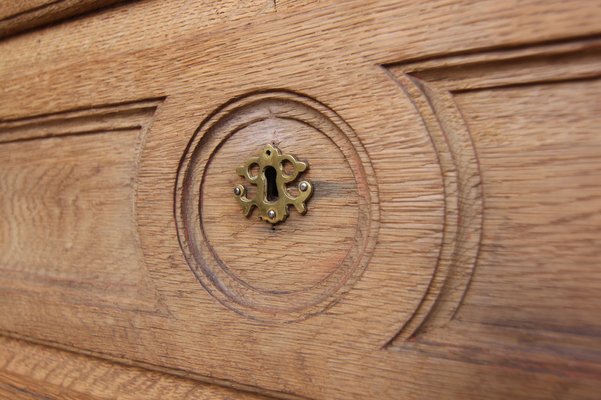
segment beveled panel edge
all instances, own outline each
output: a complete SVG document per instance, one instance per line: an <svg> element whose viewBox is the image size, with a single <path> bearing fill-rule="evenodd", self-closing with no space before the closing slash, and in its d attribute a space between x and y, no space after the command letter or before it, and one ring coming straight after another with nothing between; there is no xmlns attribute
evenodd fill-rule
<svg viewBox="0 0 601 400"><path fill-rule="evenodd" d="M139 157L148 131L155 117L157 109L164 101L166 97L159 97L137 100L130 100L116 103L93 105L85 105L70 109L15 118L0 118L0 148L6 144L58 138L66 138L100 134L104 135L114 133L137 133L137 143L133 149L136 171L139 167ZM114 304L110 301L106 303L96 296L90 302L72 303L87 306L95 306L97 302L101 302L103 307L115 307L121 310L129 310L137 312L167 315L168 311L161 296L156 289L149 276L144 276L144 281L149 297L138 300L126 299L126 304ZM137 184L135 180L132 188L134 198L137 197ZM137 212L135 206L132 211L137 222ZM9 333L3 330L0 335ZM135 238L138 243L140 238ZM141 261L143 256L139 254Z"/></svg>
<svg viewBox="0 0 601 400"><path fill-rule="evenodd" d="M601 36L559 40L553 43L540 43L499 50L484 50L462 55L453 55L406 62L383 64L383 68L410 98L431 133L436 131L428 127L428 119L434 122L431 126L443 133L446 144L451 144L459 129L464 132L471 148L463 149L473 152L475 164L479 175L477 155L466 123L454 100L454 94L488 89L582 80L598 79L601 75L597 62L589 63L590 67L577 71L567 70L564 74L545 61L547 57L555 57L566 65L568 56L572 63L584 62L591 58L596 59L601 51ZM473 255L470 261L452 262L448 270L440 270L440 263L433 278L433 283L412 318L385 344L384 348L401 348L406 342L435 329L456 326L453 322L466 294L477 263L482 235L485 183L479 180L476 196L467 196L467 202L457 183L447 180L455 173L452 169L444 173L446 193L454 196L458 215L462 217L455 220L457 233L464 229L464 236L468 241L468 249ZM518 70L525 62L530 67L538 67L541 71L549 70L545 77L534 79ZM466 79L465 69L478 71L473 80ZM449 246L466 245L455 236ZM452 250L454 254L465 256L465 251ZM445 217L445 237L447 230L448 208ZM477 222L477 228L468 225L468 221ZM453 152L453 159L463 151ZM469 219L465 220L466 206ZM451 183L450 191L446 183ZM462 165L455 164L458 170ZM450 240L445 238L444 244Z"/></svg>
<svg viewBox="0 0 601 400"><path fill-rule="evenodd" d="M226 399L256 400L279 399L304 400L304 398L283 393L268 393L253 387L248 387L231 382L196 375L187 371L172 369L133 360L114 357L56 343L24 337L17 334L3 333L0 337L0 395L4 394L1 385L8 382L18 389L23 389L34 393L36 398L49 395L53 398L61 398L67 395L75 397L82 395L91 399L111 397L156 398L164 398L165 393L175 393L174 397L169 396L165 398L196 398ZM138 386L126 383L131 381L140 382L147 382L150 391L138 391ZM115 371L128 380L123 384L119 384L113 380ZM103 380L103 376L107 377L104 385L97 385ZM155 387L157 390L153 397L152 393ZM95 372L89 374L91 367Z"/></svg>
<svg viewBox="0 0 601 400"><path fill-rule="evenodd" d="M122 3L130 2L134 0L53 0L37 6L33 5L30 7L9 15L5 15L0 21L0 39L1 39L26 31L64 20L68 18Z"/></svg>

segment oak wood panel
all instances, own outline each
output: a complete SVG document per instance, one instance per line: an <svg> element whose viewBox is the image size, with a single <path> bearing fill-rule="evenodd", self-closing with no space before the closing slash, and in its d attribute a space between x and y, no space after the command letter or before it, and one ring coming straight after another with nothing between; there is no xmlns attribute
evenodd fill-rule
<svg viewBox="0 0 601 400"><path fill-rule="evenodd" d="M8 119L0 120L0 143L16 142L63 136L75 136L89 134L97 134L122 131L137 131L141 134L140 130L148 129L149 122L153 117L156 107L160 104L160 100L143 101L72 110L35 116L26 118Z"/></svg>
<svg viewBox="0 0 601 400"><path fill-rule="evenodd" d="M69 22L70 18L80 16L95 11L100 12L107 7L127 6L136 0L14 0L0 3L0 38L6 37L45 26L52 23ZM206 1L202 2L186 0L170 1L171 12L186 13L194 13L201 17L203 24L208 24L246 17L251 17L260 13L273 12L301 7L313 3L317 0L277 0L245 0L230 0L215 2Z"/></svg>
<svg viewBox="0 0 601 400"><path fill-rule="evenodd" d="M470 127L477 147L484 180L489 183L486 192L487 211L484 221L484 235L479 263L469 291L458 316L462 320L477 320L483 323L573 333L597 337L601 335L601 321L597 318L601 305L601 300L597 294L601 279L598 263L601 256L601 188L599 184L601 145L598 128L601 124L601 81L595 79L572 82L532 84L532 86L481 91L463 94L456 97ZM503 113L503 104L512 104L511 109Z"/></svg>
<svg viewBox="0 0 601 400"><path fill-rule="evenodd" d="M30 9L45 6L54 1L52 0L16 0L11 2L3 2L0 6L0 18L5 18L18 13L21 13Z"/></svg>
<svg viewBox="0 0 601 400"><path fill-rule="evenodd" d="M582 167L597 165L594 110L599 96L595 85L582 88L581 81L598 73L597 38L601 13L599 2L526 1L519 7L503 2L442 1L425 4L351 1L283 7L269 1L264 12L256 13L252 6L239 17L214 17L212 8L192 7L182 14L175 3L136 2L123 11L105 10L100 18L85 18L0 43L3 54L0 116L13 119L80 108L97 109L149 98L164 98L147 132L128 196L134 196L135 219L128 220L125 228L139 233L143 267L160 298L160 307L141 310L58 301L38 307L39 299L29 295L1 298L5 333L110 359L190 374L196 379L231 382L276 396L323 398L595 398L600 374L599 337L577 330L592 313L586 299L568 297L561 314L576 308L567 332L557 329L561 316L538 315L527 330L507 322L523 323L540 310L537 276L521 282L529 290L513 301L511 273L498 282L496 258L511 261L516 255L508 245L502 255L490 242L491 222L510 211L501 200L507 179L495 164L480 163L480 147L488 156L497 150L485 141L499 137L498 131L510 128L536 132L536 127L565 128L567 119L544 120L550 108L535 104L531 88L559 96L558 104L588 104L576 110L579 130L548 137L572 157L587 148ZM317 161L310 177L320 183L308 213L274 229L236 213L231 188L239 179L232 171L264 141L275 140L291 152ZM244 126L249 115L234 112L244 99L256 100L248 114L254 115L276 91L275 102L284 102L282 91L315 105L324 121L339 121L341 137L353 138L348 151L340 156L329 142L307 127L272 121L237 135L221 120L224 131L204 129L224 110ZM191 236L176 218L184 187L202 187L191 199L205 208L207 230L237 274L265 293L237 291L215 279L203 258L197 266L185 252ZM305 308L315 283L336 272L337 239L346 246L362 248L369 262L336 290L319 291L328 307ZM216 147L197 167L208 182L179 180L189 152ZM514 154L507 154L507 161L528 157L542 135L512 134ZM556 283L548 279L549 295L576 292L577 283L596 276L593 267L579 269L579 277ZM590 231L561 222L550 225L558 237L576 232L593 244L594 226ZM356 185L366 201L370 224L356 223L354 205L360 197L347 188ZM286 306L280 295L300 311L302 318L282 318L268 306ZM549 212L566 211L572 180L556 181L567 190L561 203L547 204ZM598 262L596 252L581 254L566 248L563 260ZM369 233L366 247L352 246L351 227ZM364 167L368 178L351 180L346 164ZM534 257L546 250L546 243L533 241L525 249ZM533 209L525 217L542 218L524 195L510 199ZM487 209L487 194L499 190L499 208ZM572 169L575 182L589 182L580 169ZM20 142L0 144L10 165L10 147ZM485 323L495 316L503 317L503 327ZM547 159L550 168L568 168L556 159ZM86 151L103 153L100 140ZM302 115L300 105L291 105L290 114ZM296 250L310 265L288 255ZM119 146L117 132L105 135ZM510 108L521 98L524 104L515 112ZM294 244L286 242L286 232L297 237ZM595 211L595 197L583 201ZM80 290L76 299L88 299L89 294ZM44 140L70 141L76 138L58 137ZM315 226L316 238L303 231ZM232 243L230 235L249 246ZM596 288L592 279L583 290Z"/></svg>
<svg viewBox="0 0 601 400"><path fill-rule="evenodd" d="M558 329L569 334L571 327L579 326L583 335L594 335L594 312L597 308L593 293L598 282L595 264L599 257L596 244L597 188L594 171L598 163L595 137L600 100L597 80L601 71L599 61L599 40L590 40L486 53L464 57L452 57L391 67L396 74L410 73L415 84L425 87L426 96L437 102L449 91L473 137L485 186L484 232L475 277L457 315L458 320L476 322L471 313L480 316L482 322L497 326L525 327L536 330ZM586 218L576 218L573 224L570 210L584 212ZM551 227L545 235L544 216L552 217ZM503 236L516 240L504 250ZM504 315L501 304L513 308ZM559 243L553 240L554 234L561 239ZM480 296L475 305L472 296ZM500 261L503 254L511 258ZM504 194L496 193L504 187ZM568 316L564 307L571 309ZM488 287L479 286L488 281Z"/></svg>
<svg viewBox="0 0 601 400"><path fill-rule="evenodd" d="M4 79L26 80L25 76L35 77L39 89L54 89L54 100L52 104L37 98L27 97L22 85L6 85L4 95L12 99L12 108L2 113L6 118L79 107L93 84L73 85L62 84L73 71L69 66L76 62L80 72L97 70L100 61L117 76L129 76L128 80L111 80L111 91L95 88L112 103L163 95L169 86L184 91L188 86L182 82L203 78L219 84L224 80L209 70L199 72L189 69L187 78L185 66L200 64L212 70L236 70L245 64L244 75L254 72L274 74L274 65L287 64L296 72L295 62L305 59L310 54L344 52L351 57L360 50L363 57L375 65L430 57L443 54L464 52L480 48L502 47L598 34L596 25L600 5L595 1L566 5L559 1L531 1L516 9L504 2L442 2L425 10L420 5L406 2L366 5L361 2L350 2L342 7L325 2L319 5L295 6L290 13L282 6L277 13L257 14L255 9L227 7L221 12L215 12L212 0L192 6L184 2L161 6L153 4L135 3L128 6L127 13L111 12L109 18L89 18L73 21L50 32L16 37L0 44L0 50L4 57L1 68ZM323 71L323 58L304 62L302 71ZM55 82L48 82L48 72L56 69ZM436 24L436 32L429 29L430 24L419 23L423 19ZM290 34L286 38L272 34L279 29ZM332 56L329 62L339 67L341 60ZM102 40L85 32L103 32ZM129 22L144 19L144 28ZM144 77L134 66L138 64L145 69ZM250 42L248 28L252 28L255 40ZM411 37L400 46L399 37ZM119 60L107 56L108 52L119 55ZM81 50L85 49L86 61L81 59ZM124 65L121 60L139 60ZM116 96L121 90L129 96ZM169 78L180 76L167 85ZM78 37L65 42L64 37ZM235 22L226 25L230 16ZM257 49L261 50L261 57L257 57Z"/></svg>
<svg viewBox="0 0 601 400"><path fill-rule="evenodd" d="M194 399L227 400L231 399L250 400L268 399L266 397L230 388L188 379L182 374L178 376L156 371L152 371L136 366L119 364L31 343L9 338L0 338L0 397L8 399L144 399Z"/></svg>
<svg viewBox="0 0 601 400"><path fill-rule="evenodd" d="M122 306L155 309L156 295L144 269L134 225L135 211L133 207L134 195L130 188L136 176L140 144L160 101L151 100L103 107L62 112L22 119L0 121L0 140L2 144L0 182L3 198L1 210L3 223L0 230L0 263L2 271L2 286L14 297L32 297L40 301L81 302L109 305L119 301ZM15 322L4 316L2 323L6 329L13 330ZM76 295L83 291L88 292L86 300ZM38 229L24 229L36 224Z"/></svg>
<svg viewBox="0 0 601 400"><path fill-rule="evenodd" d="M30 29L61 20L70 17L117 3L124 0L18 0L14 1L3 2L0 6L0 37L4 37Z"/></svg>
<svg viewBox="0 0 601 400"><path fill-rule="evenodd" d="M205 178L207 196L203 200L203 218L207 227L207 240L211 241L216 251L223 255L225 263L231 265L239 275L253 286L274 291L296 291L306 289L332 273L355 243L355 232L359 217L357 186L343 153L330 142L329 138L296 121L290 121L287 125L268 120L238 132L225 142L212 162ZM239 183L253 187L232 172L232 162L245 154L251 155L260 152L264 143L281 143L283 152L293 151L309 163L311 169L302 176L317 188L315 197L309 200L307 206L312 211L304 216L297 214L295 210L290 210L289 223L274 226L266 223L257 223L257 212L249 218L240 218L240 206L235 202L224 202L222 191L209 188L232 188ZM336 216L337 224L332 228L328 218L331 214ZM279 240L288 242L290 246L279 246ZM257 264L261 264L261 273L257 275ZM327 235L334 228L337 235ZM321 251L315 252L317 246Z"/></svg>

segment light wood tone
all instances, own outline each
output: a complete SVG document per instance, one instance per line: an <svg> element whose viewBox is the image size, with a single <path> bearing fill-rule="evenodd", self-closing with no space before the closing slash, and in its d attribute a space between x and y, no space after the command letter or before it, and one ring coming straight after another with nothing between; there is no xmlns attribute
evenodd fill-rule
<svg viewBox="0 0 601 400"><path fill-rule="evenodd" d="M356 134L339 116L325 106L307 97L284 91L269 91L240 98L205 122L187 152L179 171L176 198L176 210L179 237L188 262L204 286L220 300L242 314L268 322L302 320L331 307L360 276L372 256L379 225L378 195L372 166ZM310 162L310 169L301 177L312 181L317 191L306 206L312 211L305 215L291 214L288 224L269 225L257 223L257 214L242 219L238 201L224 204L224 193L231 199L232 187L246 182L235 171L241 162L240 154L256 155L266 143L277 143L284 152L294 152ZM390 253L398 250L392 244L388 249ZM289 187L296 189L294 181Z"/></svg>
<svg viewBox="0 0 601 400"><path fill-rule="evenodd" d="M174 375L146 369L136 366L120 364L9 338L0 338L0 398L12 399L125 399L153 398L160 399L169 398L186 400L190 399L207 400L227 400L231 399L250 400L266 399L265 397L230 388L186 379L184 374Z"/></svg>
<svg viewBox="0 0 601 400"><path fill-rule="evenodd" d="M596 129L601 101L597 96L601 43L597 38L570 43L536 46L511 51L487 52L472 56L450 57L389 67L405 87L419 87L438 114L445 116L444 103L453 101L461 115L448 115L448 120L463 118L473 140L478 157L478 166L483 176L486 208L482 216L483 230L477 271L456 319L474 322L470 311L478 315L477 322L498 326L558 330L567 333L580 329L585 336L598 336L591 314L601 305L594 294L601 279L596 263L599 258L597 236L588 237L580 231L595 230L599 192L595 172L598 167ZM550 310L562 309L566 298L572 299L570 315L556 314ZM558 272L563 270L567 274L558 280ZM473 304L471 296L483 296ZM511 244L504 245L503 238L510 240ZM452 133L456 126L446 126ZM561 123L564 117L569 123Z"/></svg>
<svg viewBox="0 0 601 400"><path fill-rule="evenodd" d="M3 2L0 6L0 18L4 18L12 16L16 14L22 13L32 9L46 6L54 0L16 0L11 2Z"/></svg>
<svg viewBox="0 0 601 400"><path fill-rule="evenodd" d="M4 150L0 155L0 188L4 197L12 200L1 203L0 212L3 223L0 227L0 258L2 286L16 298L22 295L35 296L42 304L53 301L81 303L94 299L107 305L114 304L116 298L121 299L121 304L155 310L156 296L143 265L138 236L133 223L135 214L132 184L136 177L140 143L159 102L151 100L146 101L45 115L37 117L0 122L0 140ZM93 210L93 218L86 218L88 210ZM83 290L88 293L85 299L78 295ZM26 229L35 225L39 229Z"/></svg>
<svg viewBox="0 0 601 400"><path fill-rule="evenodd" d="M207 229L207 239L211 241L216 252L223 255L224 261L235 269L235 273L257 288L274 291L297 291L305 289L324 279L334 271L354 244L359 211L357 185L343 154L324 136L306 126L285 126L277 122L267 121L244 130L225 142L211 164L205 178L205 187L228 188L238 183L249 184L232 173L232 160L237 160L241 154L253 154L261 150L263 145L272 141L280 143L282 151L295 151L310 163L310 170L302 177L313 182L321 192L308 202L309 212L304 216L299 215L294 209L290 210L289 222L273 226L266 223L258 223L257 211L249 218L241 218L240 206L234 202L224 202L223 192L208 189L203 203L204 219ZM280 239L290 243L290 247L277 245ZM261 272L257 275L257 264L261 264ZM331 216L336 216L336 223L332 224ZM328 234L334 228L336 235ZM278 125L275 129L269 126Z"/></svg>
<svg viewBox="0 0 601 400"><path fill-rule="evenodd" d="M55 22L117 3L123 0L13 0L0 3L0 37L4 37L47 24Z"/></svg>
<svg viewBox="0 0 601 400"><path fill-rule="evenodd" d="M601 379L600 265L601 59L601 2L586 1L475 1L222 2L138 1L39 30L10 37L0 43L0 147L1 229L0 332L18 339L3 339L1 355L40 354L51 358L63 353L39 345L68 349L71 366L95 365L107 371L114 362L122 375L143 383L155 378L138 367L284 398L346 399L517 398L597 398ZM312 164L305 177L317 183L306 216L295 215L273 229L265 222L243 218L231 190L242 181L234 171L246 158L271 141ZM6 362L0 380L6 398L20 388L55 397L62 384ZM88 384L85 376L71 375L83 385L73 395L116 397L122 394ZM166 391L198 384L163 374ZM131 397L170 397L166 394L136 390ZM58 366L59 373L72 373L68 366Z"/></svg>
<svg viewBox="0 0 601 400"><path fill-rule="evenodd" d="M11 36L29 30L51 24L60 23L83 14L95 12L94 18L103 19L102 12L111 6L118 7L129 12L128 4L138 0L8 0L0 3L0 38ZM201 18L195 22L204 25L247 17L251 17L266 12L273 12L301 7L315 2L318 0L278 0L276 5L276 0L221 0L217 2L210 1L182 0L172 1L172 7L169 12L184 13L191 17Z"/></svg>

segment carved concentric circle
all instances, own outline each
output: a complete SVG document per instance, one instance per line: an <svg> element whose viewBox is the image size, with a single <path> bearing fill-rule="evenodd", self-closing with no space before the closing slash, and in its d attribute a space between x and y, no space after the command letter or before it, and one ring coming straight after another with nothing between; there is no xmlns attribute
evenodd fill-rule
<svg viewBox="0 0 601 400"><path fill-rule="evenodd" d="M243 96L218 109L202 123L187 147L178 172L175 203L178 234L182 250L191 269L204 288L224 305L249 318L272 321L296 321L317 314L334 304L353 286L367 265L376 244L379 224L379 210L375 175L366 151L350 126L335 112L314 99L286 91L270 91ZM234 169L254 150L259 149L268 141L278 141L283 150L311 159L310 177L315 184L315 195L309 206L314 208L305 216L295 213L284 223L272 228L263 223L244 218L232 199L231 188L240 182ZM319 146L321 157L312 154L313 146Z"/></svg>

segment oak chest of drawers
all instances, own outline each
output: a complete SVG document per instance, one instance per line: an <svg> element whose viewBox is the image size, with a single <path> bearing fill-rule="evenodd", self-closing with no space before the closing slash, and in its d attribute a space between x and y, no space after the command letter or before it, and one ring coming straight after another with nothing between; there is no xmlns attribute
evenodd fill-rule
<svg viewBox="0 0 601 400"><path fill-rule="evenodd" d="M28 0L0 5L0 398L405 399L592 399L601 397L601 6L598 1L290 1L114 1Z"/></svg>

